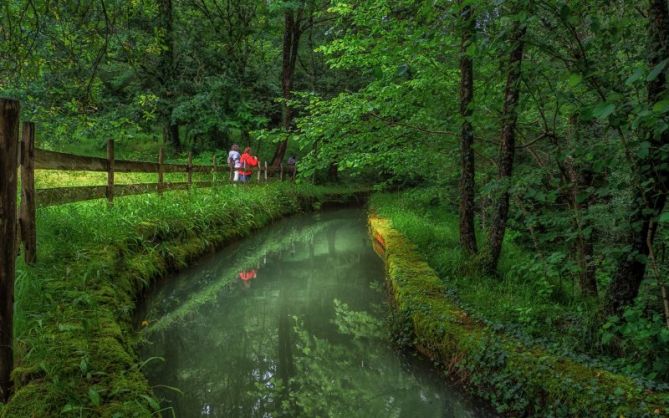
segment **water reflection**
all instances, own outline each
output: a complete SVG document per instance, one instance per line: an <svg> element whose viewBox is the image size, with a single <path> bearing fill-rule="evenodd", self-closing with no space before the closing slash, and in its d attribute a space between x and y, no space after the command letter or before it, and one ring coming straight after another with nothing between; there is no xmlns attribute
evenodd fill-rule
<svg viewBox="0 0 669 418"><path fill-rule="evenodd" d="M250 280L256 278L257 274L255 269L249 269L251 270L240 271L239 273L239 277L245 287L250 287Z"/></svg>
<svg viewBox="0 0 669 418"><path fill-rule="evenodd" d="M391 350L383 320L385 307L382 285L383 267L366 237L366 224L363 212L346 210L302 217L283 222L206 261L168 283L152 297L145 315L150 324L147 335L152 343L145 348L145 356L162 356L166 361L149 363L148 375L152 384L179 388L184 394L158 387L156 391L179 417L282 417L287 416L386 417L466 417L485 416L477 408L446 388L441 380Z"/></svg>

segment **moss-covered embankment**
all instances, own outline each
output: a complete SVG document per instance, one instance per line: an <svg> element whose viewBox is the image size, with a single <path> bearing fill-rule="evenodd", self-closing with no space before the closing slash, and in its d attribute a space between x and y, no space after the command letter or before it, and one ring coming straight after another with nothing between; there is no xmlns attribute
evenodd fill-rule
<svg viewBox="0 0 669 418"><path fill-rule="evenodd" d="M51 208L38 212L38 263L34 266L19 265L16 302L16 363L14 372L15 392L10 401L0 409L2 417L93 416L116 417L156 416L159 407L143 374L135 350L137 336L132 327L132 316L137 295L156 278L184 267L192 260L232 240L240 238L280 217L316 207L324 203L358 201L365 193L315 187L276 184L262 187L232 187L168 193L162 197L151 195L120 199L109 209L104 202L91 202Z"/></svg>
<svg viewBox="0 0 669 418"><path fill-rule="evenodd" d="M465 311L448 299L446 286L434 271L420 255L414 245L392 227L390 221L371 214L369 223L376 249L385 261L389 285L401 319L408 321L407 327L413 332L414 346L424 354L443 365L449 374L463 382L469 391L489 400L502 413L514 416L637 417L650 416L669 416L669 393L652 393L628 377L588 367L571 360L554 355L538 347L529 347L469 317Z"/></svg>

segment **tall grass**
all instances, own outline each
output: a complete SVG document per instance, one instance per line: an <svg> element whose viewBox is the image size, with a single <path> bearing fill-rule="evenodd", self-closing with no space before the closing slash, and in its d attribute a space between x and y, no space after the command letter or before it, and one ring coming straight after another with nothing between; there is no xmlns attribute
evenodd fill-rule
<svg viewBox="0 0 669 418"><path fill-rule="evenodd" d="M94 186L107 185L107 172L77 171L43 170L35 170L35 188L40 189L62 187ZM114 178L114 184L156 183L158 180L156 173L115 173ZM164 173L164 182L186 182L187 178L185 173ZM212 181L212 175L205 173L193 173L193 181ZM216 173L217 181L224 181L227 177L227 173Z"/></svg>

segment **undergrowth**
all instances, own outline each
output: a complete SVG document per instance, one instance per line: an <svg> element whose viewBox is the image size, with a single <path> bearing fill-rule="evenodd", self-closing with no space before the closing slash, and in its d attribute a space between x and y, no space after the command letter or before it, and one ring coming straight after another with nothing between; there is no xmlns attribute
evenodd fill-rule
<svg viewBox="0 0 669 418"><path fill-rule="evenodd" d="M396 327L402 339L437 363L443 365L445 371L459 382L469 391L489 401L498 412L507 416L567 417L582 416L638 417L665 416L669 411L669 393L648 382L611 372L587 363L575 361L567 356L550 352L539 345L511 336L494 323L475 318L456 304L450 291L452 282L438 277L434 269L428 265L419 253L423 251L403 235L391 217L377 210L381 217L373 215L370 219L370 229L379 245L377 250L385 260L389 287L397 311L396 320L408 322ZM469 271L468 276L475 280L476 271ZM373 208L378 208L379 200L374 199ZM438 226L432 219L432 229Z"/></svg>
<svg viewBox="0 0 669 418"><path fill-rule="evenodd" d="M38 261L34 266L18 265L16 287L14 396L2 410L2 416L13 417L38 416L101 416L110 417L149 416L159 412L159 405L153 397L134 350L136 336L131 327L131 318L137 293L157 277L186 266L190 260L215 246L245 235L281 216L315 206L333 197L344 199L354 193L332 188L278 183L261 187L238 187L231 185L217 188L165 193L163 197L156 195L143 195L117 199L113 207L100 200L39 209L37 215L38 245Z"/></svg>
<svg viewBox="0 0 669 418"><path fill-rule="evenodd" d="M539 344L556 354L570 357L584 363L637 377L655 380L658 387L665 387L664 383L652 369L653 360L658 356L657 347L646 345L631 349L618 358L609 357L603 348L602 336L606 336L605 319L600 315L598 300L577 295L574 282L562 276L554 266L561 261L531 256L530 252L514 244L514 231L510 231L505 242L496 277L484 276L477 267L477 261L466 258L460 250L457 215L446 206L438 188L427 188L392 194L377 194L372 197L371 206L379 214L392 220L393 225L413 242L446 284L452 298L473 316L498 330L502 330L527 344ZM651 359L646 367L639 367L639 358ZM478 243L483 243L483 236L479 236Z"/></svg>

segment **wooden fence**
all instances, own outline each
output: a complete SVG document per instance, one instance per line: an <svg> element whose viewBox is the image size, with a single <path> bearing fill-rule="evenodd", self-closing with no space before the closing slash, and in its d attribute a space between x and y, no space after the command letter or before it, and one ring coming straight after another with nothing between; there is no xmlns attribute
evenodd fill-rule
<svg viewBox="0 0 669 418"><path fill-rule="evenodd" d="M81 156L38 149L34 149L34 126L26 121L21 149L25 149L21 159L22 178L23 195L35 196L37 208L91 199L106 198L112 204L114 197L155 192L160 193L169 190L185 190L194 187L211 187L217 183L217 173L227 173L225 177L218 176L219 183L225 178L231 181L235 170L227 165L217 165L215 155L212 160L212 165L192 165L192 153L188 153L188 164L164 164L164 152L161 148L156 162L118 160L114 159L114 140L109 140L107 146L107 158ZM34 169L46 169L68 171L90 171L107 173L107 186L87 186L34 189ZM294 180L295 174L295 166L271 169L266 162L256 167L245 167L241 170L253 172L252 178L258 183L269 181L269 172L279 172L279 178ZM115 173L157 173L157 183L115 184ZM164 173L184 173L188 177L186 182L164 182ZM211 181L193 181L193 173L210 173Z"/></svg>
<svg viewBox="0 0 669 418"><path fill-rule="evenodd" d="M37 208L95 199L106 198L111 206L115 197L157 192L161 194L169 190L188 190L192 188L210 187L226 182L232 181L235 169L226 164L218 166L214 155L211 165L193 165L192 160L192 153L188 153L188 162L184 164L170 164L164 162L165 154L161 146L156 162L121 160L115 159L113 139L108 141L106 158L83 156L44 150L35 148L35 125L30 122L24 122L18 162L21 178L21 201L16 238L16 251L23 242L24 258L27 263L34 263L36 258L36 226L35 217ZM34 171L38 169L47 170L105 172L107 176L107 184L98 186L83 186L36 189ZM242 167L241 171L252 172L251 178L254 183L268 182L271 174L278 174L277 179L294 181L296 172L295 166L283 166L273 169L265 162L255 167ZM115 173L153 173L157 175L155 183L115 184ZM187 181L179 182L165 182L165 173L184 173ZM193 173L206 173L212 177L206 181L193 181Z"/></svg>

